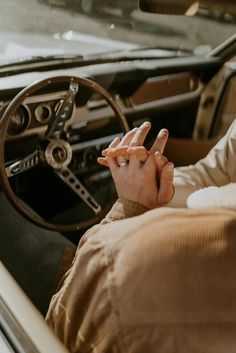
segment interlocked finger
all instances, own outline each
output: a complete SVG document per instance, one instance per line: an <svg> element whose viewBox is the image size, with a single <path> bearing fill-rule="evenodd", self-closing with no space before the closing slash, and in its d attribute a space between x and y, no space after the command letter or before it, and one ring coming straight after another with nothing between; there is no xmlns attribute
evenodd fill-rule
<svg viewBox="0 0 236 353"><path fill-rule="evenodd" d="M151 127L151 126L150 122L146 122L142 124L136 131L130 142L130 147L141 146L142 146L149 131Z"/></svg>
<svg viewBox="0 0 236 353"><path fill-rule="evenodd" d="M143 146L139 146L135 147L130 147L127 151L130 156L135 155L138 160L139 158L139 161L144 162L146 161L149 155L149 153L147 149Z"/></svg>
<svg viewBox="0 0 236 353"><path fill-rule="evenodd" d="M114 143L110 144L108 148L102 151L102 155L105 157L110 156L108 157L116 158L119 164L124 165L125 161L127 163L129 156L127 152L127 150L129 146L129 144L133 137L136 132L137 128L134 128L134 129L128 132L122 139L119 143ZM101 161L100 157L99 159L99 163Z"/></svg>
<svg viewBox="0 0 236 353"><path fill-rule="evenodd" d="M109 144L109 148L112 148L118 146L120 142L120 138L118 136L116 137L115 137L113 141Z"/></svg>
<svg viewBox="0 0 236 353"><path fill-rule="evenodd" d="M151 126L150 122L145 122L138 128L133 129L131 133L126 135L126 137L121 142L118 147L113 150L110 155L114 157L119 154L119 157L117 157L118 164L121 166L126 166L128 159L131 168L136 168L140 166L141 162L146 160L148 156L148 151L142 146L149 130L150 130ZM120 158L125 158L125 161Z"/></svg>
<svg viewBox="0 0 236 353"><path fill-rule="evenodd" d="M114 139L109 145L108 150L109 148L113 148L115 147L120 143L120 139L119 137L115 137ZM108 165L106 157L99 157L98 156L97 161L99 164L107 167ZM102 152L102 156L105 156L106 154L105 155L103 150Z"/></svg>
<svg viewBox="0 0 236 353"><path fill-rule="evenodd" d="M129 165L131 169L136 169L137 171L137 168L142 167L143 163L141 162L139 158L137 158L137 155L133 154L134 155L130 155L129 158Z"/></svg>
<svg viewBox="0 0 236 353"><path fill-rule="evenodd" d="M122 147L130 144L130 142L135 134L137 130L137 128L135 128L130 131L123 137L121 141L117 147ZM119 155L117 158L117 161L120 166L123 166L127 164L129 159L129 157L127 153L123 155Z"/></svg>
<svg viewBox="0 0 236 353"><path fill-rule="evenodd" d="M167 164L168 160L165 156L161 155L162 154L158 151L157 150L154 154L155 162L158 170L161 170L164 166L165 165Z"/></svg>
<svg viewBox="0 0 236 353"><path fill-rule="evenodd" d="M160 188L158 198L158 202L160 206L163 205L167 204L171 199L173 197L174 191L173 181L174 173L174 164L170 162L169 162L167 163L166 163L161 172L160 177Z"/></svg>
<svg viewBox="0 0 236 353"><path fill-rule="evenodd" d="M157 151L161 153L159 154L163 154L166 144L168 139L169 133L167 129L161 129L156 138L151 148L150 152L153 153Z"/></svg>

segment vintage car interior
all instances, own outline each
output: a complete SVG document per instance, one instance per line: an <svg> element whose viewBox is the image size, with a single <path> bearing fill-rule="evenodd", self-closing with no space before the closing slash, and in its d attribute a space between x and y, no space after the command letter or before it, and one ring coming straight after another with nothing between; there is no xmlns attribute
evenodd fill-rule
<svg viewBox="0 0 236 353"><path fill-rule="evenodd" d="M39 312L32 304L23 291L9 274L1 262L0 265L0 276L1 284L5 284L1 286L0 301L0 349L1 353L32 352L30 353L47 352L54 351L60 353L66 353L67 351L63 345L56 338L48 328Z"/></svg>
<svg viewBox="0 0 236 353"><path fill-rule="evenodd" d="M100 8L98 19L106 29L113 33L115 28L121 28L120 36L112 40L105 35L100 41L90 34L82 34L73 29L69 31L57 32L43 54L35 47L43 47L46 39L36 38L33 45L33 33L27 35L28 52L21 54L21 47L15 44L19 56L7 56L7 50L0 57L0 171L1 189L0 206L2 218L1 233L0 259L40 311L45 315L54 286L52 282L58 272L56 267L66 248L71 254L69 262L81 237L87 229L102 219L116 199L116 192L109 170L96 162L97 158L113 139L145 121L150 121L153 126L146 142L147 147L151 144L158 131L165 126L171 134L164 154L177 166L191 164L202 158L227 130L235 118L236 102L234 98L236 90L236 36L235 32L236 6L234 1L212 1L172 0L167 3L163 0L147 0L131 1L133 8L127 20L116 8L109 16L109 9L104 1L104 20L100 2L97 3ZM203 43L189 49L180 43L177 34L184 37L184 28L173 29L167 22L171 15L186 19L188 24L196 18L203 27L203 33L199 36ZM145 27L145 20L148 28L147 35L159 37L158 30L166 35L163 45L143 39L142 45L128 33L139 23L138 36ZM39 6L39 11L55 11L60 22L62 11L70 11L65 7L53 8L53 3L34 0L32 6ZM213 23L213 44L204 40L204 22ZM59 51L63 46L59 40L68 44L69 52ZM94 21L96 15L96 2L90 15ZM6 49L11 38L5 31ZM77 11L85 23L89 18ZM192 31L201 29L194 23ZM55 266L49 277L49 266ZM38 289L41 284L42 291L40 299ZM0 330L4 326L0 318ZM45 256L48 261L48 268L45 264ZM170 44L176 43L175 50ZM154 20L158 23L155 29ZM35 262L31 265L32 257Z"/></svg>

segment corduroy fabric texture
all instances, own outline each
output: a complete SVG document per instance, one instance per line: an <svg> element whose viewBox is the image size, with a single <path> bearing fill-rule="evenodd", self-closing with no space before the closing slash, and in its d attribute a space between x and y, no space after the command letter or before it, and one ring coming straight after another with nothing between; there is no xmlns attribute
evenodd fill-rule
<svg viewBox="0 0 236 353"><path fill-rule="evenodd" d="M195 210L163 208L149 211L137 216L141 211L137 205L131 218L133 204L122 206L123 201L118 201L104 222L94 227L85 234L80 243L72 267L67 273L58 291L53 297L47 316L47 322L56 334L72 353L96 352L101 353L109 352L140 353L158 352L163 353L215 353L236 352L236 212L231 210ZM131 217L126 219L125 209Z"/></svg>

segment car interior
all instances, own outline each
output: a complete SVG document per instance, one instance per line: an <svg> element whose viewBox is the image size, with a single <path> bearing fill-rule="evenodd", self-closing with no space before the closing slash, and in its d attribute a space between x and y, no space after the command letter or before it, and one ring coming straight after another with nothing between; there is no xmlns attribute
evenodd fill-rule
<svg viewBox="0 0 236 353"><path fill-rule="evenodd" d="M0 301L0 349L2 353L13 353L30 352L34 353L41 352L48 352L55 351L59 353L66 353L67 351L63 345L57 339L48 328L39 312L25 294L14 279L10 275L1 262L0 264L0 275L1 283L4 283L4 286L1 286Z"/></svg>
<svg viewBox="0 0 236 353"><path fill-rule="evenodd" d="M114 55L110 57L90 55L81 60L53 58L42 64L35 59L28 62L14 62L0 66L0 171L1 191L0 198L1 220L1 234L0 259L2 263L13 276L41 314L45 315L52 294L62 276L69 267L79 242L85 231L101 220L109 210L117 197L109 169L98 164L97 159L116 136L121 136L129 130L140 125L145 121L151 121L152 127L145 144L150 146L161 128L168 128L170 135L165 151L167 158L177 166L192 164L207 154L210 149L225 133L235 118L236 102L234 98L236 89L236 33L205 55L181 52L172 57L167 49L163 58L148 57L134 51L130 58L126 53L122 56ZM204 17L207 11L230 14L232 23L236 17L236 7L233 1L200 1L200 8L195 8L192 0L172 0L168 6L164 0L139 0L135 6L141 11L162 14L194 15L198 11ZM1 265L0 281L5 289L0 286L0 308L4 306L2 302L9 295L4 292L11 280ZM5 310L0 309L0 343L5 340L1 333L10 336L5 326ZM46 347L31 352L65 351L55 340L56 349L52 350ZM10 293L21 291L18 287ZM10 300L4 305L11 306ZM4 353L12 350L2 349Z"/></svg>

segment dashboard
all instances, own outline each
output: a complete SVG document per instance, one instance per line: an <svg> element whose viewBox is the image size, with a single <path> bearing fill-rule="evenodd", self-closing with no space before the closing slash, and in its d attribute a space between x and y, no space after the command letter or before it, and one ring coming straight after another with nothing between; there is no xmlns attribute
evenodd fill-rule
<svg viewBox="0 0 236 353"><path fill-rule="evenodd" d="M122 111L126 118L130 129L148 120L152 123L152 129L146 142L148 146L162 127L169 129L171 137L191 139L203 86L217 71L221 64L216 58L207 59L193 58L182 59L140 60L112 63L75 68L68 68L50 71L17 73L12 74L6 77L0 77L0 116L2 116L11 99L24 88L33 82L41 79L63 75L84 77L92 80L99 84L107 90ZM85 87L80 86L74 102L72 112L66 123L66 132L65 139L70 144L73 154L70 164L70 168L74 174L101 205L106 213L116 198L116 194L109 170L97 164L96 159L117 135L122 136L123 132L120 125L107 101L98 92L93 92ZM47 87L28 96L11 116L6 139L5 154L6 165L23 158L37 148L60 104L67 94L68 88L64 83ZM78 218L83 221L91 217L93 222L98 221L91 216L91 210L78 201L78 197L66 187L54 176L48 168L36 168L11 178L11 185L17 195L26 203L44 218L54 222L72 222ZM92 225L86 223L86 227Z"/></svg>

